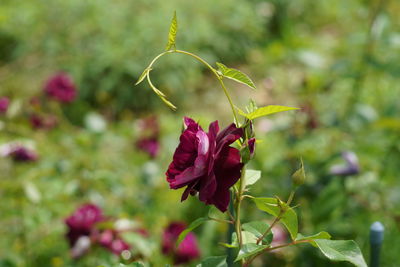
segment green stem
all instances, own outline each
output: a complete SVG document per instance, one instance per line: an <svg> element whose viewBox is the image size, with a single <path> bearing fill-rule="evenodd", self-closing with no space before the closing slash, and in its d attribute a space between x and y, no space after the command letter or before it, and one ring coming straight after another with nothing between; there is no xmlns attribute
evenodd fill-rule
<svg viewBox="0 0 400 267"><path fill-rule="evenodd" d="M217 78L218 79L225 94L228 100L234 117L235 123L238 127L239 124L237 123L239 123L236 112L234 107L233 102L224 83L223 84L222 76L208 63L200 57L196 55L186 51L180 50L174 50L173 52L179 53L191 56L197 60L202 63L210 69Z"/></svg>
<svg viewBox="0 0 400 267"><path fill-rule="evenodd" d="M261 242L265 237L272 229L276 224L277 223L280 221L284 213L283 210L281 210L278 216L277 216L269 227L260 238L257 239L256 244L260 244Z"/></svg>
<svg viewBox="0 0 400 267"><path fill-rule="evenodd" d="M244 189L245 183L244 179L245 179L246 168L243 166L241 174L241 177L239 181L239 187L238 191L236 195L236 204L235 209L236 207L235 216L236 214L235 226L235 230L238 238L239 248L240 250L242 246L242 234L241 230L240 213L242 197Z"/></svg>
<svg viewBox="0 0 400 267"><path fill-rule="evenodd" d="M262 243L261 242L268 233L272 230L273 226L280 221L285 212L283 209L281 209L279 214L278 215L274 220L272 224L270 226L264 233L260 238L258 238L256 243L258 244ZM295 194L295 190L292 190L288 199L286 203L289 206L291 203L293 199Z"/></svg>
<svg viewBox="0 0 400 267"><path fill-rule="evenodd" d="M232 224L235 222L228 220L221 219L210 217L207 218L209 219L217 222L224 223Z"/></svg>
<svg viewBox="0 0 400 267"><path fill-rule="evenodd" d="M215 69L207 62L200 57L192 53L186 51L180 50L168 50L158 55L152 60L147 68L147 69L151 69L155 62L160 58L165 55L169 53L177 53L187 55L192 57L203 64L209 69L212 71L212 72L217 78L223 90L225 95L227 98L231 108L233 114L234 120L236 125L239 126L239 123L236 111L231 97L224 83L223 82L223 77L219 74L217 70ZM149 77L149 73L147 76Z"/></svg>

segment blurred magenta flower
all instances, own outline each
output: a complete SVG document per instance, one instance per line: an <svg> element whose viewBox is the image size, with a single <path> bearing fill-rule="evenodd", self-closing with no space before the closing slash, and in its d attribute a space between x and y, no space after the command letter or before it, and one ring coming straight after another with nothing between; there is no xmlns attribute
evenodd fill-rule
<svg viewBox="0 0 400 267"><path fill-rule="evenodd" d="M0 114L5 114L7 111L9 106L10 100L9 102L9 98L5 97L1 97L0 100Z"/></svg>
<svg viewBox="0 0 400 267"><path fill-rule="evenodd" d="M3 156L10 157L15 161L18 162L30 162L35 161L39 158L36 152L22 145L16 144L10 144L12 143L2 146L1 153Z"/></svg>
<svg viewBox="0 0 400 267"><path fill-rule="evenodd" d="M99 244L106 248L116 255L120 255L124 250L128 250L130 249L130 245L126 243L123 239L118 236L118 232L115 232L117 231L110 229L108 229L100 233L99 240Z"/></svg>
<svg viewBox="0 0 400 267"><path fill-rule="evenodd" d="M136 143L136 147L141 150L149 154L151 158L155 158L157 155L159 151L159 143L157 139L158 138L140 138Z"/></svg>
<svg viewBox="0 0 400 267"><path fill-rule="evenodd" d="M222 213L226 211L230 201L230 187L234 185L240 177L243 164L240 160L240 155L239 150L230 146L233 142L242 137L243 133L242 129L236 127L233 123L219 133L218 121L211 123L209 127L209 132L205 133L199 125L192 118L184 117L185 129L180 137L180 142L174 154L172 163L170 164L166 174L171 189L177 189L187 186L182 196L181 200L186 200L189 194L194 195L199 191L199 199L207 205L211 204L216 206Z"/></svg>
<svg viewBox="0 0 400 267"><path fill-rule="evenodd" d="M77 241L81 236L90 236L96 224L100 222L105 220L102 210L97 206L93 204L84 204L75 211L72 215L65 219L65 222L68 227L68 231L66 235L67 238L71 247L73 247Z"/></svg>
<svg viewBox="0 0 400 267"><path fill-rule="evenodd" d="M158 154L160 148L159 139L159 124L156 116L152 116L147 118L139 120L138 125L141 137L137 140L136 144L136 148L149 154L151 158L155 158Z"/></svg>
<svg viewBox="0 0 400 267"><path fill-rule="evenodd" d="M177 248L176 246L176 242L181 232L185 230L186 226L184 222L171 222L168 227L164 231L162 241L162 254L173 256L174 264L184 264L189 262L200 257L200 252L195 235L191 232L187 234L185 238Z"/></svg>
<svg viewBox="0 0 400 267"><path fill-rule="evenodd" d="M49 130L53 128L58 124L58 120L56 116L52 115L47 115L45 116L36 114L32 114L29 119L32 128L37 129L44 129Z"/></svg>
<svg viewBox="0 0 400 267"><path fill-rule="evenodd" d="M335 165L330 168L330 174L333 175L346 176L355 175L359 173L360 172L360 168L357 155L354 152L350 151L346 151L342 153L342 157L346 162L346 164L341 164Z"/></svg>
<svg viewBox="0 0 400 267"><path fill-rule="evenodd" d="M45 87L44 89L46 94L50 97L62 103L70 103L76 98L77 92L75 85L69 75L61 72L57 74L52 77L46 82Z"/></svg>

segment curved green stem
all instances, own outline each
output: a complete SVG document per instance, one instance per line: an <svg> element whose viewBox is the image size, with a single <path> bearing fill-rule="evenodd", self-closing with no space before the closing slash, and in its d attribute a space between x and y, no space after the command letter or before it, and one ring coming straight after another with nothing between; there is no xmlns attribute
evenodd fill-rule
<svg viewBox="0 0 400 267"><path fill-rule="evenodd" d="M168 50L158 55L152 60L147 68L151 70L152 67L157 60L163 56L169 53L177 53L187 55L192 57L203 64L209 69L212 71L212 72L217 78L223 90L225 95L227 98L231 108L233 114L234 120L236 125L239 126L239 123L236 111L231 97L222 79L223 79L216 69L215 69L207 62L200 57L192 53L186 51L180 50ZM149 72L147 75L149 81Z"/></svg>

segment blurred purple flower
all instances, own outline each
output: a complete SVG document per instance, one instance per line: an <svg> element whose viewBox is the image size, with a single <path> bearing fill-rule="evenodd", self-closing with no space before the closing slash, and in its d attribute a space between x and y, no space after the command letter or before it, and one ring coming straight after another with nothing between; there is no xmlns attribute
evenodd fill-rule
<svg viewBox="0 0 400 267"><path fill-rule="evenodd" d="M65 222L68 227L68 231L66 235L67 238L71 247L73 247L77 241L81 236L89 236L94 229L94 227L97 223L105 220L101 209L97 206L93 204L86 204L79 207L70 217L66 218Z"/></svg>
<svg viewBox="0 0 400 267"><path fill-rule="evenodd" d="M136 147L141 150L149 154L151 158L155 158L157 155L159 151L159 143L157 139L158 138L153 138L149 137L151 138L143 138L139 139L136 143Z"/></svg>
<svg viewBox="0 0 400 267"><path fill-rule="evenodd" d="M140 132L141 137L137 140L136 144L136 148L149 154L151 158L155 158L158 154L160 146L158 141L159 137L159 124L156 116L152 116L147 118L139 120L138 124L138 128Z"/></svg>
<svg viewBox="0 0 400 267"><path fill-rule="evenodd" d="M199 191L199 199L207 205L211 204L216 206L222 213L226 211L230 201L230 187L234 185L240 177L243 165L240 161L240 155L239 150L229 146L243 135L243 130L236 127L233 123L219 133L218 121L211 123L209 127L209 132L205 133L199 125L192 119L185 117L184 122L186 128L180 136L180 142L174 154L172 163L170 164L166 174L171 189L177 189L187 186L182 196L181 200L186 200L189 194L194 195Z"/></svg>
<svg viewBox="0 0 400 267"><path fill-rule="evenodd" d="M65 73L58 73L52 77L46 82L45 87L44 89L46 94L50 97L62 103L69 103L73 101L76 97L77 93L75 85L69 75Z"/></svg>
<svg viewBox="0 0 400 267"><path fill-rule="evenodd" d="M56 116L51 115L43 116L36 114L32 114L29 119L32 128L37 129L44 129L49 130L53 128L58 124L58 120Z"/></svg>
<svg viewBox="0 0 400 267"><path fill-rule="evenodd" d="M350 151L346 151L342 153L342 157L346 162L346 164L341 164L335 165L330 168L330 174L333 175L344 176L355 175L359 173L360 169L357 155L354 152Z"/></svg>
<svg viewBox="0 0 400 267"><path fill-rule="evenodd" d="M188 233L184 239L176 249L175 245L178 238L181 232L185 230L186 226L183 222L172 222L164 231L162 241L162 252L163 254L172 256L174 260L174 264L184 264L189 262L200 257L200 252L195 235L192 232Z"/></svg>
<svg viewBox="0 0 400 267"><path fill-rule="evenodd" d="M1 150L3 150L2 152L3 156L7 156L12 158L14 161L19 162L30 162L35 161L39 158L35 151L29 149L21 145L12 144L8 144L8 145Z"/></svg>
<svg viewBox="0 0 400 267"><path fill-rule="evenodd" d="M5 97L1 97L0 100L0 114L5 114L7 111L9 106L10 100L9 102L9 98Z"/></svg>

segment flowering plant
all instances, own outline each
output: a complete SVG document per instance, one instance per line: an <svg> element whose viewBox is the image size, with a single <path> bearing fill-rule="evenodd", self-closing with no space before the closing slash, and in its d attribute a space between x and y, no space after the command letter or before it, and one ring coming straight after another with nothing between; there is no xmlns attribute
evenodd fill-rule
<svg viewBox="0 0 400 267"><path fill-rule="evenodd" d="M167 46L165 51L154 58L142 74L136 84L140 83L146 79L152 89L166 105L175 110L175 105L170 102L162 91L155 87L150 78L150 74L156 61L163 56L170 54L183 54L191 57L202 63L212 72L219 82L229 102L233 116L234 122L220 132L218 121L212 122L207 133L192 118L184 117L184 129L170 165L166 173L167 179L171 189L185 188L182 197L182 201L188 198L189 194L193 196L198 195L199 200L208 205L213 205L222 212L226 214L227 218L223 220L210 217L196 219L185 231L180 234L177 243L181 242L189 232L208 220L214 220L234 226L234 230L228 243L223 243L228 249L228 254L233 250L237 254L234 259L228 256L211 257L204 259L199 266L232 266L234 261L239 263L243 266L250 266L254 259L265 253L281 248L304 243L308 243L317 248L328 258L335 261L346 261L358 266L367 266L357 244L351 240L331 240L331 236L325 231L309 236L305 236L299 233L297 215L292 203L297 188L304 183L306 176L302 160L298 170L292 175L293 181L292 190L286 202L279 197L257 197L250 194L251 186L260 180L261 172L257 170L248 170L247 165L254 158L256 142L253 126L255 119L277 113L298 108L275 105L259 107L252 101L245 111L235 107L223 79L230 79L256 89L255 84L247 75L236 69L230 68L221 63L216 63L217 69L197 55L183 50L176 49L176 37L178 26L176 14L174 14L170 28ZM254 203L255 207L273 217L271 225L264 221L252 221L243 223L241 206L243 200L249 200ZM291 237L291 242L277 245L272 242L274 234L273 230L277 223L282 223Z"/></svg>

